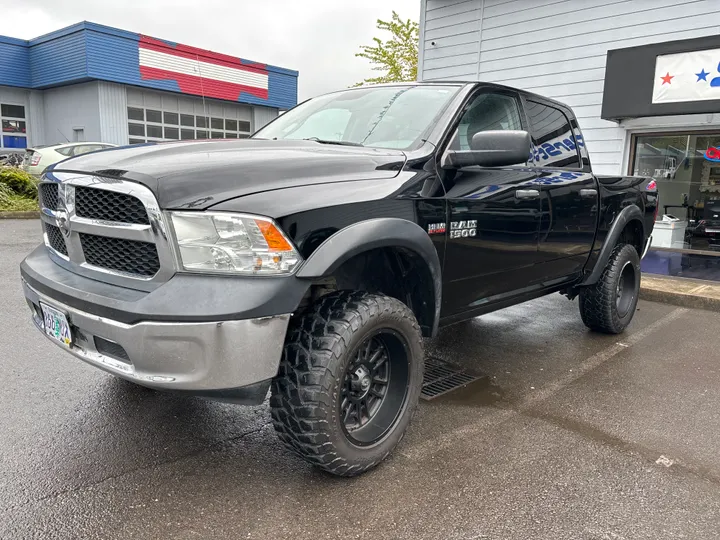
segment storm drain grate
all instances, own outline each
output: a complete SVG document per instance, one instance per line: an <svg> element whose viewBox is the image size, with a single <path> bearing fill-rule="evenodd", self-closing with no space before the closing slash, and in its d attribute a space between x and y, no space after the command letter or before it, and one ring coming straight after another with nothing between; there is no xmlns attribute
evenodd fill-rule
<svg viewBox="0 0 720 540"><path fill-rule="evenodd" d="M441 396L451 391L464 386L483 377L483 375L470 373L464 368L444 361L437 358L430 357L425 359L425 370L422 387L421 398L427 400L431 400Z"/></svg>

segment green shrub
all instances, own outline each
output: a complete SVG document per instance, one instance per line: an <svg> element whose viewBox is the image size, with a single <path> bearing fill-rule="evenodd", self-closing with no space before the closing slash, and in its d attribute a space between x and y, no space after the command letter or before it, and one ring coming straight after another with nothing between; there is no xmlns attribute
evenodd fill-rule
<svg viewBox="0 0 720 540"><path fill-rule="evenodd" d="M37 198L37 182L31 175L20 169L13 167L0 167L0 185L4 185L11 189L15 194L31 198Z"/></svg>
<svg viewBox="0 0 720 540"><path fill-rule="evenodd" d="M6 184L0 183L0 211L38 211L38 201L34 198L24 196L16 193L10 188Z"/></svg>

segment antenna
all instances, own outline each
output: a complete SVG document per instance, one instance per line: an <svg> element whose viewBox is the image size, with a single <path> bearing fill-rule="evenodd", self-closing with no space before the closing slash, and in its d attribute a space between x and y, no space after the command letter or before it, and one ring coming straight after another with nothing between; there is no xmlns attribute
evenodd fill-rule
<svg viewBox="0 0 720 540"><path fill-rule="evenodd" d="M63 132L58 128L57 129L57 130L66 141L67 142L69 143L70 142L69 138L67 138Z"/></svg>
<svg viewBox="0 0 720 540"><path fill-rule="evenodd" d="M200 78L201 94L202 98L203 108L204 114L207 120L208 124L206 127L208 135L208 138L212 138L210 130L210 120L208 111L206 105L202 73L200 65L199 55L196 52L196 60L198 67L198 71Z"/></svg>

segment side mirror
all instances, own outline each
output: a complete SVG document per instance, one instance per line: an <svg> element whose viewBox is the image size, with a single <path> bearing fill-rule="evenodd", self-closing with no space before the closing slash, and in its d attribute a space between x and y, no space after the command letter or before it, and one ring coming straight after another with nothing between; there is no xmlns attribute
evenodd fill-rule
<svg viewBox="0 0 720 540"><path fill-rule="evenodd" d="M495 130L478 132L474 135L471 142L471 150L446 150L441 160L441 167L449 169L457 169L473 165L489 167L498 167L524 164L530 159L531 151L531 139L528 131L514 130Z"/></svg>

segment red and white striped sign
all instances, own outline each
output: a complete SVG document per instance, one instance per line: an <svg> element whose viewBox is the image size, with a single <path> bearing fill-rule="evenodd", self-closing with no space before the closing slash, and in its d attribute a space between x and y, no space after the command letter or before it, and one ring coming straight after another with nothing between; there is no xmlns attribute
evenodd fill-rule
<svg viewBox="0 0 720 540"><path fill-rule="evenodd" d="M227 100L237 101L243 92L263 99L268 99L268 73L265 64L246 63L238 58L180 44L174 45L146 36L140 36L139 45L139 59L140 75L143 80L169 80L176 81L180 90L184 93Z"/></svg>

